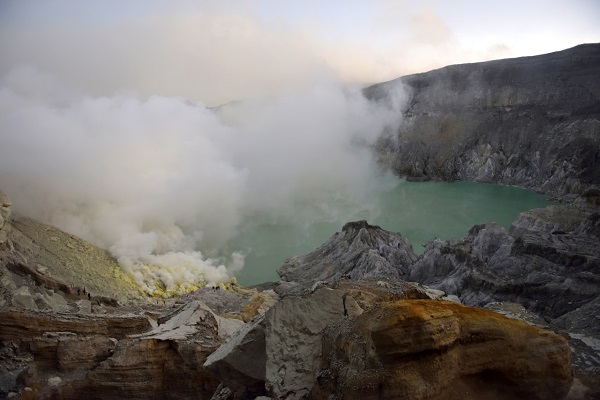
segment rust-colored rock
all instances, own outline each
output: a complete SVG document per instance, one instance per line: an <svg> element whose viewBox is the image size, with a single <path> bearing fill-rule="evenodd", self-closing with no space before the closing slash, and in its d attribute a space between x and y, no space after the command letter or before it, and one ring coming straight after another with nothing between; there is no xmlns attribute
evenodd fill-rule
<svg viewBox="0 0 600 400"><path fill-rule="evenodd" d="M311 394L311 398L326 399L332 394L336 399L425 399L429 400L478 399L561 399L567 395L572 381L569 346L563 338L555 334L483 309L473 308L445 301L407 300L382 304L352 320L347 320L328 326L323 335L323 354L316 384Z"/></svg>

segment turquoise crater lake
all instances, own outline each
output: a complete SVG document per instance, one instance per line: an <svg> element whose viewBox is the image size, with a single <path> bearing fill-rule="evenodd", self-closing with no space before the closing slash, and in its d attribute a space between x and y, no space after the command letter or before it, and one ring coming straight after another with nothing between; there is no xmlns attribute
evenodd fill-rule
<svg viewBox="0 0 600 400"><path fill-rule="evenodd" d="M336 209L335 217L331 217L331 213L301 206L294 209L291 216L277 220L250 219L243 224L237 236L229 244L228 249L241 251L245 256L245 267L235 275L241 285L249 285L279 280L276 271L288 257L304 254L317 248L342 227L345 222L364 219L389 231L399 232L411 242L416 252L422 253L425 242L437 237L443 239L462 238L473 225L489 222L496 222L508 228L520 212L553 204L546 195L519 188L470 182L429 182L417 183L398 180L394 185L378 194L369 207L357 207L343 200L335 201L328 206Z"/></svg>

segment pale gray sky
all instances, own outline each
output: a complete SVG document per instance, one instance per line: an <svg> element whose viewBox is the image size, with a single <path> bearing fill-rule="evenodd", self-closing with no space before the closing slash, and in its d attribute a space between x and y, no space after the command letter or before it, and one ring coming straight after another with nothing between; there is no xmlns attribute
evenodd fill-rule
<svg viewBox="0 0 600 400"><path fill-rule="evenodd" d="M338 79L342 82L375 82L387 80L409 73L420 72L450 64L545 53L600 40L600 2L593 0L537 0L479 1L467 0L439 1L350 0L308 1L255 0L211 1L105 0L0 0L0 75L24 63L50 74L82 91L94 95L108 95L120 90L132 91L144 96L155 94L184 97L211 105L247 97L276 94L326 80Z"/></svg>

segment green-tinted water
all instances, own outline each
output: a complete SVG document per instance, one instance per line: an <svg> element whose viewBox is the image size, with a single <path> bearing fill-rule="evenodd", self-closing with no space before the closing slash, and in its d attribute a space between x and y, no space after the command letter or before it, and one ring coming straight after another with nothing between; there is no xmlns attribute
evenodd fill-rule
<svg viewBox="0 0 600 400"><path fill-rule="evenodd" d="M245 223L237 237L230 243L231 249L239 250L246 254L245 267L235 276L242 285L250 285L279 279L276 271L288 257L309 252L316 248L342 227L343 223L354 220L364 219L387 230L399 232L411 242L416 252L422 252L424 243L436 237L443 239L462 238L473 225L489 222L497 222L508 228L520 212L534 208L544 207L551 204L545 195L513 187L462 182L449 183L435 182L416 183L399 181L395 186L381 193L375 201L376 207L357 208L344 202L333 202L330 207L339 209L334 219L324 210L321 216L312 207L309 213L306 207L296 207L294 217L267 223L259 219Z"/></svg>

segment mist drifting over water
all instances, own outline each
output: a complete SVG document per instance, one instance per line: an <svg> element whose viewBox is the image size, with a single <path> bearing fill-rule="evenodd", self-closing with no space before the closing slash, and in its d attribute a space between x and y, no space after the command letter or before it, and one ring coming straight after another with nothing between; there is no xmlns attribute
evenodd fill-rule
<svg viewBox="0 0 600 400"><path fill-rule="evenodd" d="M341 199L350 199L358 207L366 207L385 180L375 161L371 147L380 135L395 132L406 97L402 87L395 88L385 102L374 103L364 98L358 88L343 88L335 82L323 82L306 90L281 96L234 103L213 109L180 98L156 96L144 98L125 92L103 97L89 97L68 87L52 76L31 67L19 67L0 77L0 187L12 198L15 211L57 226L109 250L125 270L149 293L187 291L202 283L226 281L244 266L244 255L233 250L226 254L222 251L247 218L277 219L344 218L332 204ZM314 211L297 216L297 204Z"/></svg>

